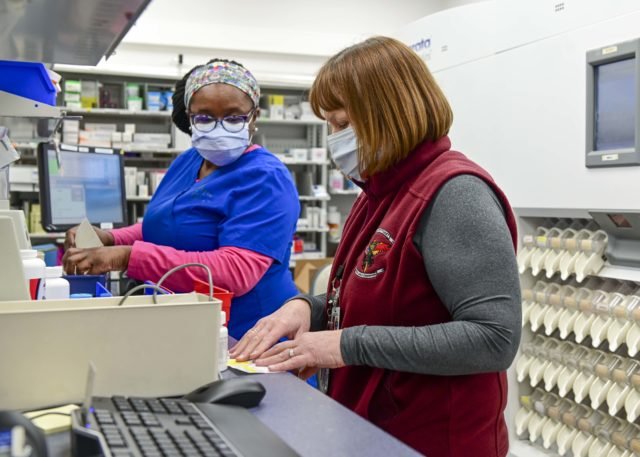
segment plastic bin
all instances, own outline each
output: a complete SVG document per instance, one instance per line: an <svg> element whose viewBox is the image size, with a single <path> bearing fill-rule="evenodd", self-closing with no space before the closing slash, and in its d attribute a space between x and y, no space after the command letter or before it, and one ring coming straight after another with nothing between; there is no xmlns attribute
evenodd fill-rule
<svg viewBox="0 0 640 457"><path fill-rule="evenodd" d="M101 291L106 289L106 275L68 275L62 277L68 281L69 281L70 287L70 294L83 293L87 293L93 296L100 296ZM103 287L98 288L97 284L99 284Z"/></svg>
<svg viewBox="0 0 640 457"><path fill-rule="evenodd" d="M0 90L17 95L52 106L56 106L56 90L52 82L46 69L42 63L30 62L8 61L0 60Z"/></svg>
<svg viewBox="0 0 640 457"><path fill-rule="evenodd" d="M234 294L228 290L215 286L214 287L214 298L220 299L222 303L221 307L221 311L224 311L226 315L226 320L225 324L229 324L228 323L230 317L231 307L231 302ZM194 285L194 290L199 293L207 295L209 294L209 284L203 281L195 280Z"/></svg>

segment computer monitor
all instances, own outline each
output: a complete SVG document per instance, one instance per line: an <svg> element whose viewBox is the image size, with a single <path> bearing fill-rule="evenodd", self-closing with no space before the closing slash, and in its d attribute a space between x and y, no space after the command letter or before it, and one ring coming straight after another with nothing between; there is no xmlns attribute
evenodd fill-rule
<svg viewBox="0 0 640 457"><path fill-rule="evenodd" d="M587 53L587 124L586 167L595 167L640 165L640 39L604 47Z"/></svg>
<svg viewBox="0 0 640 457"><path fill-rule="evenodd" d="M40 199L42 211L42 225L46 231L55 232L64 231L78 224L86 218L93 224L111 223L115 227L126 225L126 197L124 183L124 166L122 156L111 149L61 145L58 152L53 144L41 143L38 148L38 160Z"/></svg>

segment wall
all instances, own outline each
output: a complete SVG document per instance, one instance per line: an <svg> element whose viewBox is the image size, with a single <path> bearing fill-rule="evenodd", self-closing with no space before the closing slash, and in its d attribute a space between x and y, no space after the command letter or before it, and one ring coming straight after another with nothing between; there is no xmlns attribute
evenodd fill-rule
<svg viewBox="0 0 640 457"><path fill-rule="evenodd" d="M410 45L428 36L432 36L430 66L453 106L455 119L451 135L454 145L487 168L505 190L514 206L535 208L640 209L640 169L636 167L607 169L588 169L584 167L585 144L585 55L588 50L609 44L640 37L640 3L633 1L619 0L614 2L567 0L563 2L543 0L499 0L479 3L438 13L410 25L397 35Z"/></svg>

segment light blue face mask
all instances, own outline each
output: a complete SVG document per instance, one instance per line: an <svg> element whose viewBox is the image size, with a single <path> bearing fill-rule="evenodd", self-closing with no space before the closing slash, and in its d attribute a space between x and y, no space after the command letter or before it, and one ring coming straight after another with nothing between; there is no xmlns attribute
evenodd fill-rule
<svg viewBox="0 0 640 457"><path fill-rule="evenodd" d="M221 125L217 125L214 129L209 132L201 132L194 128L192 130L192 144L197 150L202 157L215 165L221 167L234 162L241 156L248 147L250 143L250 138L248 125L238 132L231 133L224 129Z"/></svg>
<svg viewBox="0 0 640 457"><path fill-rule="evenodd" d="M357 154L358 147L355 133L351 126L336 133L328 135L327 142L328 147L331 157L339 169L347 176L352 179L359 181L364 181L360 175Z"/></svg>

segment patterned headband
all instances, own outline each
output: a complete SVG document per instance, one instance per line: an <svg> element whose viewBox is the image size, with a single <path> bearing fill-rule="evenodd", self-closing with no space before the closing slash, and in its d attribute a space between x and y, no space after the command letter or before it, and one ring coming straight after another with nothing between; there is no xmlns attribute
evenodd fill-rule
<svg viewBox="0 0 640 457"><path fill-rule="evenodd" d="M189 110L189 104L193 94L203 87L212 84L221 83L230 85L236 87L248 95L256 108L258 106L260 94L260 89L254 76L245 68L235 63L219 61L214 61L197 68L192 72L187 80L185 88L185 105Z"/></svg>

